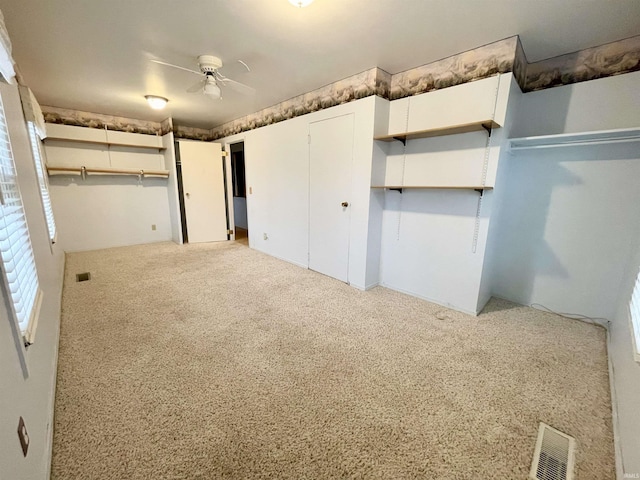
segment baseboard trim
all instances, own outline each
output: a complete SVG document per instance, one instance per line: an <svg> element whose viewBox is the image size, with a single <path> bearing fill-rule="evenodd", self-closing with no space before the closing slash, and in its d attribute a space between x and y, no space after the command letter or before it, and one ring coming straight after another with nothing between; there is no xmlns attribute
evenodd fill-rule
<svg viewBox="0 0 640 480"><path fill-rule="evenodd" d="M463 313L474 316L478 316L478 312L468 310L449 304L412 292L401 289L390 285L380 281L380 286L411 296L439 305L443 307L451 309Z"/></svg>
<svg viewBox="0 0 640 480"><path fill-rule="evenodd" d="M361 291L368 291L380 285L377 282L372 284L366 285L364 286L353 283L348 283L350 286L355 288Z"/></svg>
<svg viewBox="0 0 640 480"><path fill-rule="evenodd" d="M47 440L47 444L45 448L46 478L51 478L53 445L55 405L59 349L62 314L62 304L64 289L66 266L66 253L62 253L62 264L60 284L61 285L59 295L60 299L59 303L58 320L57 330L55 340L53 360L53 371L51 381L52 388L51 393L48 420L49 424Z"/></svg>
<svg viewBox="0 0 640 480"><path fill-rule="evenodd" d="M278 256L271 253L255 247L249 247L259 252L289 263L305 269L309 269L308 265L294 261L290 259Z"/></svg>
<svg viewBox="0 0 640 480"><path fill-rule="evenodd" d="M622 448L620 441L619 430L619 421L617 405L618 401L615 383L615 372L611 352L611 328L615 328L610 325L606 330L606 340L608 367L612 413L612 424L614 444L614 448L616 475L616 480L623 480L624 476L624 470Z"/></svg>

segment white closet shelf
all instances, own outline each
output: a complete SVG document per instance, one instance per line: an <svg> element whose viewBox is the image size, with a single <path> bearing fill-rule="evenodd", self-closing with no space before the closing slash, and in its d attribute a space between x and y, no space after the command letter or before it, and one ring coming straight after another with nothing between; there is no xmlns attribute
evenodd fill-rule
<svg viewBox="0 0 640 480"><path fill-rule="evenodd" d="M379 189L397 190L410 189L430 189L453 190L473 190L477 191L488 190L492 190L494 186L478 185L475 186L471 185L467 185L463 186L457 185L454 186L450 185L442 186L444 185L432 185L428 186L424 185L420 186L393 185L385 185L381 186L373 186L370 188Z"/></svg>
<svg viewBox="0 0 640 480"><path fill-rule="evenodd" d="M89 144L148 149L159 151L166 150L162 142L162 137L157 135L136 133L86 127L48 123L46 126L47 134L44 142L58 141L71 142L83 144Z"/></svg>
<svg viewBox="0 0 640 480"><path fill-rule="evenodd" d="M47 166L47 171L49 176L62 175L79 175L83 176L87 174L104 175L125 175L145 177L152 177L169 178L169 170L155 170L133 169L100 168L84 167L63 167Z"/></svg>
<svg viewBox="0 0 640 480"><path fill-rule="evenodd" d="M106 141L102 141L82 139L78 139L61 137L56 137L48 136L45 138L45 142L50 141L63 141L76 143L93 144L124 147L142 148L162 151L167 149L163 146L147 145L133 143Z"/></svg>
<svg viewBox="0 0 640 480"><path fill-rule="evenodd" d="M478 131L485 131L489 132L493 129L502 127L493 120L483 120L476 122L440 127L430 129L407 132L374 137L374 140L385 141L385 142L400 141L404 143L408 140L415 139L450 135L466 133Z"/></svg>
<svg viewBox="0 0 640 480"><path fill-rule="evenodd" d="M510 151L515 151L546 148L593 145L619 143L634 142L640 141L640 127L635 128L623 129L560 134L526 137L509 139L509 145Z"/></svg>

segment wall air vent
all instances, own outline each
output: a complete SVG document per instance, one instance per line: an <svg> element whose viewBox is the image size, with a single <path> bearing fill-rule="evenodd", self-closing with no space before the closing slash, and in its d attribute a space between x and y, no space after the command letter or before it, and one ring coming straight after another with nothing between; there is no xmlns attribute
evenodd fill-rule
<svg viewBox="0 0 640 480"><path fill-rule="evenodd" d="M572 480L573 476L575 459L575 439L543 423L540 423L536 447L529 477L532 480Z"/></svg>
<svg viewBox="0 0 640 480"><path fill-rule="evenodd" d="M87 281L91 279L91 275L89 272L86 272L82 273L76 274L76 281L78 282L82 282Z"/></svg>

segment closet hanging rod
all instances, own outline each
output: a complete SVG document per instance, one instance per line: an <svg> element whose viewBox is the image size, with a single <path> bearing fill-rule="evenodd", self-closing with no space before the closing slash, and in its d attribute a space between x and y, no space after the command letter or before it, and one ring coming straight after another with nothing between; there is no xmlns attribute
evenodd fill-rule
<svg viewBox="0 0 640 480"><path fill-rule="evenodd" d="M589 140L577 141L573 141L561 143L530 145L515 145L510 148L510 151L541 149L564 147L587 146L592 146L619 143L637 142L640 141L640 135L635 137L619 138L611 139Z"/></svg>
<svg viewBox="0 0 640 480"><path fill-rule="evenodd" d="M84 177L84 174L120 175L130 175L144 177L158 177L169 178L169 170L120 169L98 168L76 167L54 167L48 166L47 171L49 175L77 174Z"/></svg>
<svg viewBox="0 0 640 480"><path fill-rule="evenodd" d="M516 138L509 139L509 150L513 152L523 150L544 149L562 147L591 146L621 143L636 142L640 141L640 127L632 128L574 133L568 133Z"/></svg>

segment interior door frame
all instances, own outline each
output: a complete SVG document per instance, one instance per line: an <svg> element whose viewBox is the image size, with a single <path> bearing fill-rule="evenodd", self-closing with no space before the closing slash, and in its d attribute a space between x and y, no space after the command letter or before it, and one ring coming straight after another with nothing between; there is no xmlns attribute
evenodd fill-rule
<svg viewBox="0 0 640 480"><path fill-rule="evenodd" d="M231 145L239 143L244 143L245 165L245 183L248 185L246 173L246 138L243 136L232 141L228 141L222 144L223 150L225 153L225 184L227 197L226 199L227 203L228 221L229 228L233 233L229 235L231 241L236 241L235 213L234 208L231 157ZM247 226L249 223L248 193L247 195L246 201L247 205ZM248 238L246 239L250 242Z"/></svg>

